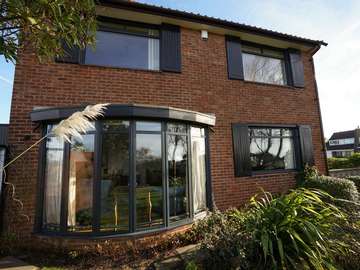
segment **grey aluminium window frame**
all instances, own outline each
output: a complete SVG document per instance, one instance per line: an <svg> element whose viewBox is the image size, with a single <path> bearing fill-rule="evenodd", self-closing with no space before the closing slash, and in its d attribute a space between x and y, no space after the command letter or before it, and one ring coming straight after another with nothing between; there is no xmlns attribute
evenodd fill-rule
<svg viewBox="0 0 360 270"><path fill-rule="evenodd" d="M99 16L97 19L99 23L98 31L101 31L114 33L123 34L131 36L145 37L154 39L158 39L160 44L161 34L161 27L158 25L149 24L130 21L119 19L112 18L108 17ZM146 29L159 31L159 35L157 36L141 34L130 33L117 27L116 28L116 24L128 26L133 27L137 27ZM107 67L120 68L130 69L143 70L157 71L159 70L144 69L124 67L119 67L104 65L86 64L86 48L79 51L79 63L83 65L103 66ZM160 65L161 46L159 46L159 63ZM106 23L113 24L112 26L106 25Z"/></svg>
<svg viewBox="0 0 360 270"><path fill-rule="evenodd" d="M284 69L283 76L284 84L276 84L267 82L263 82L251 81L246 80L244 81L250 82L273 85L278 86L285 86L289 85L291 76L291 68L289 62L289 61L286 50L274 47L256 43L251 42L247 41L242 41L242 46L244 46L253 47L261 50L261 51L265 50L269 50L278 52L283 54L283 57L279 57L253 52L248 52L242 48L242 53L245 53L258 56L272 58L282 60L284 61Z"/></svg>
<svg viewBox="0 0 360 270"><path fill-rule="evenodd" d="M132 235L139 235L157 231L167 230L182 225L190 223L194 220L191 178L191 144L190 127L195 126L205 128L206 164L206 180L207 208L212 210L211 182L209 151L209 131L208 127L204 125L168 119L168 120L160 119L156 120L144 118L124 118L122 117L118 120L127 120L130 122L129 139L130 180L129 187L129 212L133 214L129 214L129 233L101 232L100 227L100 195L101 182L99 181L101 177L101 166L102 136L104 132L102 128L103 121L99 120L95 122L96 130L92 132L95 134L94 180L93 183L93 215L92 232L73 232L67 231L68 200L69 166L70 144L65 142L64 150L63 169L63 177L60 222L60 231L46 231L42 229L42 211L44 196L45 167L46 151L45 144L41 145L39 152L39 175L36 218L34 229L35 233L39 233L47 235L53 235L71 237L120 237ZM135 125L136 121L161 121L161 132L163 164L162 172L164 195L163 205L164 217L164 225L159 228L136 231L135 196L135 168L136 164L135 157L136 150L135 146L136 134ZM187 171L188 175L187 180L187 194L189 202L189 217L173 223L169 224L169 206L167 161L167 134L181 134L175 133L167 132L166 128L168 122L175 123L181 123L185 124L187 128L187 132L181 135L187 136L188 156L187 163L188 167ZM46 125L54 122L47 121L43 123L44 136ZM145 131L141 131L141 133L150 133Z"/></svg>

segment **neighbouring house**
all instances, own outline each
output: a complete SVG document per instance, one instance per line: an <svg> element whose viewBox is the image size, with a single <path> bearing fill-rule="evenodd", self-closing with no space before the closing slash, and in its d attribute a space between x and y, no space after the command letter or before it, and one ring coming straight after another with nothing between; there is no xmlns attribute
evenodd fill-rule
<svg viewBox="0 0 360 270"><path fill-rule="evenodd" d="M353 130L337 132L333 133L329 140L326 142L327 156L328 158L335 157L339 158L342 157L347 157L351 156L354 152L359 152L360 150L360 146L359 142L360 138L360 128L357 128Z"/></svg>
<svg viewBox="0 0 360 270"><path fill-rule="evenodd" d="M96 49L88 48L81 50L67 48L67 56L50 63L39 63L30 49L23 52L16 67L9 131L9 146L12 156L25 149L54 127L62 119L83 108L86 104L109 103L104 117L95 122L95 128L87 133L82 140L74 139L71 144L52 136L8 169L8 178L16 187L16 195L24 204L23 211L11 198L6 199L4 229L8 232L15 232L24 238L52 243L56 240L64 246L104 239L141 239L181 230L216 207L222 210L243 204L262 188L275 193L284 192L294 187L296 174L306 164L315 164L322 173L326 173L326 155L314 68L313 55L327 43L210 17L136 2L101 0L97 9L99 24Z"/></svg>

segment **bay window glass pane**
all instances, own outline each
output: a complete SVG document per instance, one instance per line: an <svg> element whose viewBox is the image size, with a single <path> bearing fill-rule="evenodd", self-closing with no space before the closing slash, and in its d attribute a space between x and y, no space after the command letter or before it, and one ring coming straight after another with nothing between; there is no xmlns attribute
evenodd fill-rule
<svg viewBox="0 0 360 270"><path fill-rule="evenodd" d="M108 132L123 132L127 133L130 125L129 121L115 120L105 120L107 121L103 121L103 131Z"/></svg>
<svg viewBox="0 0 360 270"><path fill-rule="evenodd" d="M159 122L141 121L137 121L136 124L136 131L156 131L160 132L161 130L161 123Z"/></svg>
<svg viewBox="0 0 360 270"><path fill-rule="evenodd" d="M244 75L245 80L250 81L261 82L266 83L277 84L282 85L286 83L285 76L284 67L284 63L283 59L280 59L262 56L252 54L244 53L242 55L243 59Z"/></svg>
<svg viewBox="0 0 360 270"><path fill-rule="evenodd" d="M44 230L57 231L60 229L61 196L62 188L63 155L64 153L64 144L63 140L57 137L48 137L46 140L46 158L45 171L44 194L43 221L43 226Z"/></svg>
<svg viewBox="0 0 360 270"><path fill-rule="evenodd" d="M95 51L90 45L86 49L85 63L89 64L119 67L142 69L159 70L159 39L147 37L104 31L97 31L96 36L96 46Z"/></svg>
<svg viewBox="0 0 360 270"><path fill-rule="evenodd" d="M92 230L92 212L93 190L93 178L94 144L94 134L86 134L82 136L83 140L77 139L73 139L70 151L69 177L68 210L68 229L71 231L81 231L86 232Z"/></svg>
<svg viewBox="0 0 360 270"><path fill-rule="evenodd" d="M101 231L110 231L127 232L129 229L129 153L129 141L128 134L124 133L103 133L102 150L102 161L101 170L102 174L101 181L101 204L100 227Z"/></svg>
<svg viewBox="0 0 360 270"><path fill-rule="evenodd" d="M186 125L185 124L169 123L167 125L167 132L178 133L186 133L187 131Z"/></svg>
<svg viewBox="0 0 360 270"><path fill-rule="evenodd" d="M266 138L257 137L253 138L250 138L250 156L251 160L252 170L256 171L263 170L290 169L294 169L296 166L294 148L294 143L292 138L272 138L270 137Z"/></svg>
<svg viewBox="0 0 360 270"><path fill-rule="evenodd" d="M191 143L192 165L191 167L192 171L192 182L194 210L195 214L202 211L206 209L206 169L205 144L204 129L202 128L191 127Z"/></svg>
<svg viewBox="0 0 360 270"><path fill-rule="evenodd" d="M136 188L135 192L136 214L136 230L159 226L164 223L163 210L164 212L163 203L162 157L161 134L136 134Z"/></svg>
<svg viewBox="0 0 360 270"><path fill-rule="evenodd" d="M182 135L167 135L168 157L168 170L169 194L170 222L172 222L186 218L189 214L188 208L187 187L187 160L188 156L187 145L187 137Z"/></svg>

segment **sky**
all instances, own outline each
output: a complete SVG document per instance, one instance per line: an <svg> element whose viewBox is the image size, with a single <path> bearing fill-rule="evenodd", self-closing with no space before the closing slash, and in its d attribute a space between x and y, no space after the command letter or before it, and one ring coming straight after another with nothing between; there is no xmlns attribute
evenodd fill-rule
<svg viewBox="0 0 360 270"><path fill-rule="evenodd" d="M325 136L329 138L333 132L353 129L360 124L360 85L358 81L360 77L360 1L354 0L334 0L330 1L324 0L305 0L299 1L275 0L174 0L142 0L141 2L158 5L202 14L256 26L313 39L324 40L330 44L326 47L322 47L314 57L317 77ZM11 103L11 96L14 71L14 66L0 57L0 123L8 123Z"/></svg>

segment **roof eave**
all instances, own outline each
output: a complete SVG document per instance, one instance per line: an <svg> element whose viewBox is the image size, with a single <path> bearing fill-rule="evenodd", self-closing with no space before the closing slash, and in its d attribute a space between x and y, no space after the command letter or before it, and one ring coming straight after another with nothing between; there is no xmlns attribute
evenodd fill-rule
<svg viewBox="0 0 360 270"><path fill-rule="evenodd" d="M294 36L252 26L246 25L239 23L228 21L220 19L192 13L151 5L146 4L137 2L126 1L120 0L99 0L99 3L104 6L126 9L132 11L142 12L185 20L200 23L217 26L233 30L270 37L272 38L299 43L310 46L326 46L329 44L321 40L313 40Z"/></svg>

